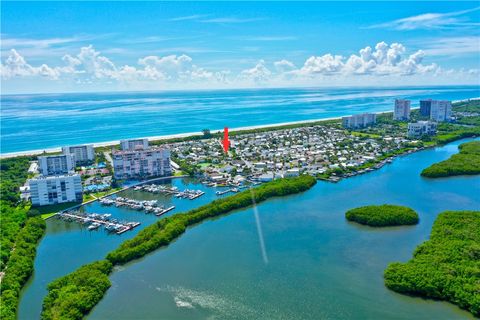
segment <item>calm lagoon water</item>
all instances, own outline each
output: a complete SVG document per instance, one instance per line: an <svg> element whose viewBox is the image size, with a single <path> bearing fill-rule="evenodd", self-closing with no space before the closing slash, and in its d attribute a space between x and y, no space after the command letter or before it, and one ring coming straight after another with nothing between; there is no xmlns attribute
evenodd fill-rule
<svg viewBox="0 0 480 320"><path fill-rule="evenodd" d="M480 209L480 179L476 177L461 177L433 180L423 179L418 175L424 167L447 158L457 152L457 146L464 140L439 148L423 151L396 159L394 163L374 172L344 180L336 184L320 182L312 189L302 194L270 200L257 206L263 232L268 260L266 264L262 257L253 209L249 208L221 218L205 222L190 229L169 247L155 252L142 259L116 269L111 278L113 284L102 301L89 315L88 319L473 319L470 314L449 303L399 295L386 289L383 284L383 271L387 264L394 261L407 261L417 245L427 239L436 215L445 210ZM40 244L35 265L35 276L24 291L20 306L19 319L38 319L46 285L52 280L73 270L83 264L104 257L107 252L138 231L121 236L108 236L103 231L89 232L73 224L49 220L47 234ZM419 212L421 220L418 226L388 228L379 230L348 223L344 218L344 211L357 205L392 203L410 206ZM141 213L91 204L85 209L91 212L111 212L116 216L142 221L142 227L158 219ZM205 188L208 194L195 201L174 199L178 212L207 202L216 197L213 189ZM129 190L131 196L149 198L160 197ZM192 182L177 180L173 184L181 187ZM204 188L198 184L189 187Z"/></svg>
<svg viewBox="0 0 480 320"><path fill-rule="evenodd" d="M179 133L198 132L205 128L218 129L269 124L334 117L364 112L391 111L395 98L408 98L413 100L413 106L418 105L418 100L425 98L459 100L480 96L480 86L444 86L440 87L365 88L320 88L204 91L192 92L100 93L76 94L1 95L1 152L5 153L43 149L81 143L103 142L128 138L175 134Z"/></svg>

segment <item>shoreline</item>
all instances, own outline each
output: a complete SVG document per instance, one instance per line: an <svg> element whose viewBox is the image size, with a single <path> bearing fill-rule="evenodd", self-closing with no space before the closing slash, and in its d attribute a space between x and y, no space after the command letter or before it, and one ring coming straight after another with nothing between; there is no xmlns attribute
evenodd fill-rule
<svg viewBox="0 0 480 320"><path fill-rule="evenodd" d="M276 127L282 126L297 125L309 123L316 123L325 121L338 120L346 116L342 116L338 117L332 117L316 119L302 120L270 124L248 126L233 128L229 128L229 132L233 133L237 131L251 130ZM61 152L61 147L50 148L33 150L12 152L0 154L0 159L10 158L20 156L28 156L39 155L45 152L50 153ZM151 142L170 139L191 137L204 135L202 132L189 132L187 133L182 133L166 135L150 136L145 137L125 138L126 139L147 139ZM93 144L94 148L114 146L120 144L120 140L109 141L94 143L85 143L73 144L78 145ZM214 134L223 132L223 130L212 130L211 133ZM391 112L389 111L384 111L380 112L375 112L375 114L381 114Z"/></svg>
<svg viewBox="0 0 480 320"><path fill-rule="evenodd" d="M230 133L234 133L238 131L253 130L257 129L281 127L283 126L298 125L330 121L335 120L339 120L343 117L351 116L353 115L346 115L342 116L330 117L323 118L293 121L277 123L248 126L232 128L229 128ZM4 153L0 153L0 159L4 159L22 156L32 156L39 155L45 152L48 153L52 153L61 152L62 147L53 147L51 148L41 149ZM204 135L202 132L190 132L186 133L180 133L167 135L147 136L131 138L125 138L125 140L130 139L147 139L152 142L170 139L191 137ZM94 148L114 146L120 144L120 140L113 140L94 143L87 143L70 144L73 145L84 145L93 144ZM452 104L474 100L480 100L480 96L475 98L465 99L452 101ZM378 114L393 113L393 111L380 111L372 113ZM224 131L219 129L210 131L213 134L220 133ZM411 110L416 110L420 107L412 107Z"/></svg>

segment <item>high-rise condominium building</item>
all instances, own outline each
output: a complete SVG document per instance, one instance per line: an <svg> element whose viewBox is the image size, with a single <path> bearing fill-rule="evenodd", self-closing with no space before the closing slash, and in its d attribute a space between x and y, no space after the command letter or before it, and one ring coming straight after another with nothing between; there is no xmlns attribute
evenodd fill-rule
<svg viewBox="0 0 480 320"><path fill-rule="evenodd" d="M422 116L426 116L430 117L432 101L432 99L427 99L429 100L420 100L420 113Z"/></svg>
<svg viewBox="0 0 480 320"><path fill-rule="evenodd" d="M430 119L434 121L440 122L449 121L451 118L452 108L451 101L442 100L444 101L436 100L432 100L431 103L431 108Z"/></svg>
<svg viewBox="0 0 480 320"><path fill-rule="evenodd" d="M411 102L410 100L397 99L395 100L394 111L394 120L407 120L410 118Z"/></svg>
<svg viewBox="0 0 480 320"><path fill-rule="evenodd" d="M114 177L117 179L134 179L132 178L140 179L153 176L166 176L171 175L172 171L170 163L170 152L168 149L158 148L152 148L144 150L127 150L117 151L112 154L114 171Z"/></svg>
<svg viewBox="0 0 480 320"><path fill-rule="evenodd" d="M38 206L49 205L68 202L81 202L83 199L81 179L80 175L76 174L65 174L67 175L45 176L41 176L28 180L31 201L33 206Z"/></svg>
<svg viewBox="0 0 480 320"><path fill-rule="evenodd" d="M56 175L69 173L73 171L75 167L75 161L73 155L69 154L61 154L63 155L41 156L38 157L39 169L40 173L45 176L50 175Z"/></svg>
<svg viewBox="0 0 480 320"><path fill-rule="evenodd" d="M149 144L148 139L131 139L129 140L121 140L120 142L121 150L142 150L147 149L149 148Z"/></svg>
<svg viewBox="0 0 480 320"><path fill-rule="evenodd" d="M93 162L95 158L95 154L94 150L93 145L80 145L76 146L67 146L62 148L63 155L64 154L70 154L74 156L75 163L78 165L79 164L85 164Z"/></svg>
<svg viewBox="0 0 480 320"><path fill-rule="evenodd" d="M369 125L377 123L376 122L376 114L372 113L362 113L364 114L359 114L350 116L342 117L342 121L343 127L348 128L358 128L365 127Z"/></svg>

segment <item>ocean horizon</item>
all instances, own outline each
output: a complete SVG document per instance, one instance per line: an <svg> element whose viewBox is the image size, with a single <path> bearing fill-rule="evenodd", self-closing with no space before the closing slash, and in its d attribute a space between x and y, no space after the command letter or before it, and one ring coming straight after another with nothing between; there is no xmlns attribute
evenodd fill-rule
<svg viewBox="0 0 480 320"><path fill-rule="evenodd" d="M337 117L364 112L377 112L392 111L395 98L411 99L413 108L417 106L420 99L434 99L461 100L480 97L480 86L461 86L389 87L295 88L180 91L144 92L113 92L91 93L10 94L1 96L2 113L1 122L1 154L8 153L56 148L67 145L87 143L98 143L130 138L171 135L184 133L199 132L203 129L220 130L225 126L233 128L257 126Z"/></svg>

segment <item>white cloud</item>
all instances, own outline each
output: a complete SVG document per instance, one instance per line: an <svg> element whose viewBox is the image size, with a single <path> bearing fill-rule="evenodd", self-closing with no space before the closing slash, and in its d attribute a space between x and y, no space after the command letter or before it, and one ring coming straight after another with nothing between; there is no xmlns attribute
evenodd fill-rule
<svg viewBox="0 0 480 320"><path fill-rule="evenodd" d="M274 65L277 71L281 73L283 73L291 71L295 69L296 69L295 65L291 62L287 60L283 59L282 60L274 62Z"/></svg>
<svg viewBox="0 0 480 320"><path fill-rule="evenodd" d="M480 54L480 36L464 36L462 37L448 37L433 39L428 39L421 42L416 42L417 45L422 45L425 53L430 56L449 56L453 57L462 55L473 54Z"/></svg>
<svg viewBox="0 0 480 320"><path fill-rule="evenodd" d="M370 26L367 28L390 28L398 30L432 29L458 28L473 27L480 25L478 22L472 22L466 17L460 17L463 15L472 12L480 10L480 7L476 7L471 9L446 13L427 13L418 15L395 20L385 23Z"/></svg>
<svg viewBox="0 0 480 320"><path fill-rule="evenodd" d="M5 61L5 63L1 65L1 69L0 69L2 78L9 79L7 78L24 77L32 77L37 76L46 77L52 79L58 79L60 71L56 68L52 68L43 63L40 67L35 67L27 63L23 56L20 55L15 49L11 49L10 53Z"/></svg>
<svg viewBox="0 0 480 320"><path fill-rule="evenodd" d="M253 68L241 71L239 78L246 80L250 80L254 82L255 83L264 83L269 81L271 76L272 76L272 72L265 66L265 62L264 60L260 60Z"/></svg>
<svg viewBox="0 0 480 320"><path fill-rule="evenodd" d="M51 47L56 45L60 45L70 43L75 43L88 40L94 39L96 37L88 36L78 36L62 38L33 39L29 38L14 38L2 35L1 43L2 41L2 47L7 48L11 47L20 48L27 47L46 48Z"/></svg>
<svg viewBox="0 0 480 320"><path fill-rule="evenodd" d="M302 67L296 73L301 76L313 76L317 74L328 75L332 75L341 74L346 76L359 75L375 75L379 76L390 75L411 75L421 73L434 72L437 67L435 64L423 65L422 63L425 53L421 50L409 55L405 55L406 49L402 44L396 43L389 45L384 42L380 42L375 46L375 50L368 46L360 50L358 55L353 54L348 59L343 56L339 55L326 54L322 56L313 56L307 59Z"/></svg>
<svg viewBox="0 0 480 320"><path fill-rule="evenodd" d="M329 53L322 56L312 56L306 60L302 68L298 70L298 74L303 76L319 74L334 74L338 73L343 69L344 65L343 61L344 57L337 55L333 55Z"/></svg>
<svg viewBox="0 0 480 320"><path fill-rule="evenodd" d="M36 78L62 80L62 84L69 83L97 86L118 84L125 88L175 88L212 88L256 86L280 86L352 84L396 84L414 81L425 83L465 82L476 83L475 79L478 75L478 69L464 70L443 69L434 63L424 64L424 58L430 49L409 52L403 44L379 42L373 48L368 46L349 56L326 53L322 55L308 57L304 62L296 65L291 61L285 59L269 62L261 59L251 67L234 73L227 69L222 71L197 65L191 57L185 54L160 56L152 55L140 58L133 64L118 65L91 46L82 47L76 56L68 54L63 56L61 65L51 66L44 64L33 66L16 50L12 49L0 66L0 73L4 80L28 78L32 81ZM232 60L229 65L238 65L242 60Z"/></svg>

